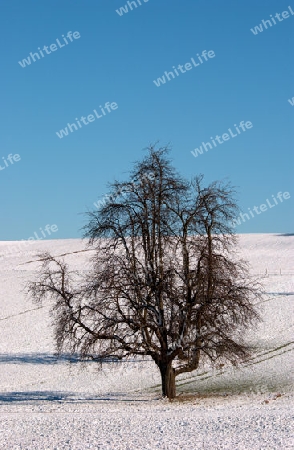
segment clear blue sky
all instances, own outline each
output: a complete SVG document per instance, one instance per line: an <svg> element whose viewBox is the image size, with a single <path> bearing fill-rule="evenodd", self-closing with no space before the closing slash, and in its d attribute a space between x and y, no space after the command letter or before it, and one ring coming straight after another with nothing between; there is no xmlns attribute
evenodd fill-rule
<svg viewBox="0 0 294 450"><path fill-rule="evenodd" d="M159 139L161 146L170 143L172 147L171 157L177 170L187 178L203 172L206 182L228 178L238 189L239 205L245 212L270 200L280 192L289 192L292 197L237 226L238 233L261 232L292 233L293 229L294 186L293 181L294 107L287 101L294 96L294 60L293 56L294 18L291 14L271 27L255 35L249 30L274 15L294 8L294 0L241 1L231 0L150 0L121 16L115 11L128 2L121 0L1 0L0 13L1 53L1 110L0 165L0 198L1 211L0 240L24 240L47 224L55 224L59 227L53 238L73 238L81 236L80 229L85 222L84 212L106 193L106 182L125 178L134 161L143 157L142 149ZM60 139L55 133L82 116L87 116L107 102L116 102L119 108ZM253 127L195 158L190 152L211 138L225 133L243 120L252 122ZM158 87L152 82L174 67L195 60L203 50L215 51L215 57ZM68 31L80 33L80 38L50 53L23 68L17 63L42 48L63 40ZM10 154L20 154L21 160L11 164L6 158Z"/></svg>

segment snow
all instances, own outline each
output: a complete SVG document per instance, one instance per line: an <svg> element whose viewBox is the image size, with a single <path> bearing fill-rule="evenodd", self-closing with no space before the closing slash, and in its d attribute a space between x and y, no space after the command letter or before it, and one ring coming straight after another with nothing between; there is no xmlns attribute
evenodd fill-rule
<svg viewBox="0 0 294 450"><path fill-rule="evenodd" d="M57 361L54 355L54 346L49 314L49 305L38 307L25 297L24 286L28 280L33 280L39 264L35 262L36 252L48 250L55 255L65 255L66 260L72 269L85 270L92 251L85 251L85 243L79 240L42 241L23 246L18 243L0 242L0 302L0 449L210 449L291 449L294 445L291 428L293 413L293 311L294 289L294 236L265 234L240 235L240 255L250 261L251 274L268 274L263 279L267 298L258 306L264 320L256 330L247 330L246 338L256 349L254 357L238 369L227 366L203 367L192 373L181 375L177 380L178 400L171 403L160 398L160 375L153 363L148 360L105 364L102 369L95 363L70 362L67 355Z"/></svg>

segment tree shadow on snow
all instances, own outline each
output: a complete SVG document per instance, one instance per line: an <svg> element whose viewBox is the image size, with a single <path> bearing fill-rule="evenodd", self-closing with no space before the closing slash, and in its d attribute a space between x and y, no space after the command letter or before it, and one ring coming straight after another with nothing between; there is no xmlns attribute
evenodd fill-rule
<svg viewBox="0 0 294 450"><path fill-rule="evenodd" d="M101 358L97 357L96 359L83 359L77 355L67 354L63 354L59 355L47 353L34 353L20 354L0 354L0 364L34 364L49 365L65 363L106 363L110 364L114 363L119 364L128 363L149 362L149 360L145 359L130 359L126 361L121 361L117 359L113 358Z"/></svg>
<svg viewBox="0 0 294 450"><path fill-rule="evenodd" d="M21 402L30 402L40 400L53 402L56 401L65 401L68 396L68 394L57 392L43 391L21 392L14 391L12 392L4 392L0 393L0 404L6 403Z"/></svg>
<svg viewBox="0 0 294 450"><path fill-rule="evenodd" d="M127 394L122 393L101 395L92 395L78 394L73 392L45 391L14 391L10 392L0 392L0 405L12 403L33 403L41 401L45 402L68 403L88 403L92 401L115 402L149 402L150 400L137 398L133 399Z"/></svg>
<svg viewBox="0 0 294 450"><path fill-rule="evenodd" d="M7 364L41 364L48 365L66 363L79 363L83 362L90 363L95 363L99 362L108 363L117 363L121 362L116 359L112 358L101 358L97 357L96 359L83 359L77 355L67 354L63 354L59 355L47 353L30 353L24 354L18 353L20 354L0 354L0 363ZM130 360L127 362L136 362L136 361Z"/></svg>
<svg viewBox="0 0 294 450"><path fill-rule="evenodd" d="M44 364L48 365L62 363L66 362L77 363L82 361L78 356L72 355L68 355L66 354L58 356L53 354L41 353L29 353L27 354L0 354L0 363L7 364L21 364L19 363L28 364Z"/></svg>

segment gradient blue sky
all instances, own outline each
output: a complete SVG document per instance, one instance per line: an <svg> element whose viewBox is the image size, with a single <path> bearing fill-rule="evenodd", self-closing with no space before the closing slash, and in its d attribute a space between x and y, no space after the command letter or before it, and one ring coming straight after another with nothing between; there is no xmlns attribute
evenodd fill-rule
<svg viewBox="0 0 294 450"><path fill-rule="evenodd" d="M81 236L80 229L85 222L84 212L107 192L106 185L116 178L124 179L133 162L143 156L142 148L158 140L162 146L168 143L172 146L171 158L178 171L188 178L203 172L206 182L227 178L238 188L239 205L245 211L263 203L279 192L290 191L291 198L244 223L235 230L240 233L255 232L293 233L293 206L294 190L293 179L294 107L287 101L294 96L294 60L293 55L294 15L255 36L250 30L264 19L294 7L294 0L241 1L231 0L150 0L127 14L120 16L115 11L125 4L126 0L2 0L0 8L1 54L1 106L0 165L9 153L21 155L20 161L0 172L0 201L1 209L0 240L15 240L26 239L47 224L55 224L59 227L53 238L73 238ZM152 81L179 64L184 64L203 50L213 50L217 57L158 88ZM77 117L86 116L106 101L118 103L117 110L62 139L55 134ZM242 120L252 122L253 128L196 158L190 152L212 136L222 134ZM17 63L39 48L54 43L69 31L79 31L81 38L24 68Z"/></svg>

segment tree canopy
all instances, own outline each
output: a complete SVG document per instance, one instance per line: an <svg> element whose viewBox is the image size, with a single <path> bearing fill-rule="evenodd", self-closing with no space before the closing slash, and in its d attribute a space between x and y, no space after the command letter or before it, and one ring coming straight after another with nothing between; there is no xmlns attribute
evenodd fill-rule
<svg viewBox="0 0 294 450"><path fill-rule="evenodd" d="M158 367L161 375L163 396L173 398L176 394L175 379L179 374L196 370L201 361L239 363L250 356L250 349L241 338L245 329L260 320L253 303L261 294L258 286L249 276L246 264L236 255L237 241L232 225L238 211L234 190L229 183L214 182L205 187L203 176L196 177L190 181L183 178L175 170L168 158L168 149L150 147L146 156L134 166L128 181L111 183L108 200L100 210L88 212L88 222L84 229L84 237L88 239L88 245L95 250L91 270L85 275L71 272L65 262L47 254L43 255L43 261L38 280L30 283L29 290L35 301L53 300L52 313L54 321L56 343L59 351L69 350L85 357L100 358L113 357L121 359L136 356L149 355Z"/></svg>

